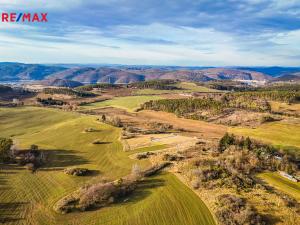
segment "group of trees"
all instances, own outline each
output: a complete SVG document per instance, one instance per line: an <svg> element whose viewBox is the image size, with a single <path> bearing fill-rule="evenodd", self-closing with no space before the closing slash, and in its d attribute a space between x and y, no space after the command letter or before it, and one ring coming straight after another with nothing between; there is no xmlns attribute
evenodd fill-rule
<svg viewBox="0 0 300 225"><path fill-rule="evenodd" d="M195 112L199 110L209 110L220 111L224 108L223 104L219 101L214 100L209 98L209 99L188 98L190 99L166 99L151 101L144 103L142 107L143 109L147 109L159 111L163 111L170 112L174 113L178 115L183 115L187 113Z"/></svg>
<svg viewBox="0 0 300 225"><path fill-rule="evenodd" d="M115 88L113 89L120 88L121 88L121 85L114 84L108 83L99 83L97 84L93 84L82 86L75 88L77 91L92 91L94 89L110 89Z"/></svg>
<svg viewBox="0 0 300 225"><path fill-rule="evenodd" d="M219 141L218 152L223 153L226 149L234 153L233 161L228 162L228 166L235 166L236 161L244 163L239 165L234 168L239 170L244 166L251 165L242 171L250 174L250 170L261 170L265 169L273 171L280 170L292 174L296 172L298 167L297 164L297 159L298 157L285 152L280 151L274 147L270 145L264 144L254 140L251 140L249 137L245 138L243 137L239 138L231 134L226 133ZM222 162L226 162L226 158L223 158ZM244 161L248 158L247 162Z"/></svg>
<svg viewBox="0 0 300 225"><path fill-rule="evenodd" d="M221 81L217 80L213 80L211 81L199 83L199 85L207 87L213 89L225 91L244 91L251 90L251 86L248 85L241 82L229 80L223 80Z"/></svg>
<svg viewBox="0 0 300 225"><path fill-rule="evenodd" d="M149 89L166 90L172 90L181 89L173 85L177 83L177 81L173 80L166 79L162 79L160 80L152 80L139 82L133 83L128 85L128 87L132 87L142 89Z"/></svg>
<svg viewBox="0 0 300 225"><path fill-rule="evenodd" d="M92 172L88 169L84 168L68 168L64 170L64 173L68 175L79 176L85 176L90 174Z"/></svg>
<svg viewBox="0 0 300 225"><path fill-rule="evenodd" d="M36 145L31 145L29 149L20 151L21 150L17 150L14 144L12 139L6 138L0 138L0 162L3 163L16 163L23 166L26 166L29 170L34 171L39 167L43 165L45 161L45 156L43 152L39 150L38 146Z"/></svg>
<svg viewBox="0 0 300 225"><path fill-rule="evenodd" d="M116 116L107 116L103 114L99 120L104 123L106 123L113 126L118 127L123 127L123 124L120 118Z"/></svg>
<svg viewBox="0 0 300 225"><path fill-rule="evenodd" d="M265 170L274 171L280 170L292 174L296 173L298 169L296 159L286 153L282 152L271 146L260 143L249 138L239 138L231 134L226 133L220 140L219 143L218 150L216 151L213 159L203 161L204 159L199 160L194 166L197 166L191 172L193 179L193 183L194 188L198 188L200 185L209 187L218 186L224 186L234 188L238 191L252 189L256 184L255 179L252 178L257 172Z"/></svg>
<svg viewBox="0 0 300 225"><path fill-rule="evenodd" d="M271 107L269 103L263 95L259 95L255 92L238 92L234 93L228 93L222 97L221 101L225 107L230 108L246 109L247 110L263 112L269 112L271 111Z"/></svg>
<svg viewBox="0 0 300 225"><path fill-rule="evenodd" d="M3 162L7 162L11 159L12 155L12 149L13 143L12 139L6 138L0 138L0 162L5 163Z"/></svg>
<svg viewBox="0 0 300 225"><path fill-rule="evenodd" d="M232 95L225 95L221 100L217 100L210 98L206 98L202 99L198 98L178 99L164 99L152 101L147 102L143 104L142 108L147 109L159 111L164 111L174 113L179 116L185 116L191 118L199 118L194 116L198 111L209 111L209 115L213 115L221 113L226 109L231 108L245 109L255 111L260 111L264 112L272 110L270 104L266 101L258 99L249 98L243 95L242 96ZM199 119L205 119L203 116Z"/></svg>
<svg viewBox="0 0 300 225"><path fill-rule="evenodd" d="M255 225L265 225L266 223L263 218L257 211L257 210L246 202L246 200L241 198L234 195L225 194L218 197L218 209L216 213L216 215L221 224L228 225L238 225L242 224Z"/></svg>
<svg viewBox="0 0 300 225"><path fill-rule="evenodd" d="M164 163L162 164L155 165L144 171L137 165L133 165L131 174L119 179L112 182L102 183L98 183L90 185L85 186L81 188L70 195L65 197L56 203L54 207L54 210L60 213L69 213L75 211L85 211L90 209L104 207L108 205L118 201L122 198L132 193L136 188L138 183L143 180L144 177L152 176L162 169L168 165Z"/></svg>
<svg viewBox="0 0 300 225"><path fill-rule="evenodd" d="M61 100L57 100L50 97L45 99L39 98L37 98L37 102L40 103L45 106L61 106L66 104L67 103Z"/></svg>
<svg viewBox="0 0 300 225"><path fill-rule="evenodd" d="M253 91L241 92L229 93L225 96L232 99L236 99L241 98L245 100L249 100L258 99L265 100L278 101L291 103L300 101L300 92L298 91L284 90L261 90L257 91Z"/></svg>
<svg viewBox="0 0 300 225"><path fill-rule="evenodd" d="M77 90L75 90L67 88L46 88L45 90L44 88L44 93L47 94L60 94L73 96L80 97L92 97L97 96L94 93L88 92Z"/></svg>

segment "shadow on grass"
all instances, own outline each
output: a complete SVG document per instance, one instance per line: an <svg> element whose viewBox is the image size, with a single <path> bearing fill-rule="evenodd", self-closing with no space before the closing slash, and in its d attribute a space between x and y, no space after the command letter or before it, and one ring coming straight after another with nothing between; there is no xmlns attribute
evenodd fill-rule
<svg viewBox="0 0 300 225"><path fill-rule="evenodd" d="M11 174L12 175L13 175L17 173L15 170L23 170L23 168L18 166L14 164L0 164L0 191L4 191L11 188L8 186L7 185L7 180Z"/></svg>
<svg viewBox="0 0 300 225"><path fill-rule="evenodd" d="M98 140L95 141L91 144L97 145L110 144L113 142L108 142L102 141L104 142L100 141L96 141Z"/></svg>
<svg viewBox="0 0 300 225"><path fill-rule="evenodd" d="M61 170L66 168L67 167L78 166L84 164L88 164L86 163L90 162L76 152L72 150L42 150L46 157L46 163L39 168L39 170L43 171Z"/></svg>
<svg viewBox="0 0 300 225"><path fill-rule="evenodd" d="M20 218L19 215L24 209L25 205L29 203L23 202L13 202L11 203L0 203L0 224L5 224L22 220L25 218Z"/></svg>
<svg viewBox="0 0 300 225"><path fill-rule="evenodd" d="M139 182L136 189L132 193L125 197L118 199L119 200L113 203L113 204L102 207L94 207L90 208L87 210L85 211L92 211L101 210L101 208L106 208L118 206L124 206L130 203L136 203L148 197L152 194L153 189L160 187L165 185L165 181L162 179L156 179L150 178L152 179L147 179Z"/></svg>
<svg viewBox="0 0 300 225"><path fill-rule="evenodd" d="M129 203L135 203L143 200L151 195L154 189L161 187L165 185L165 181L163 179L151 178L152 179L147 179L139 182L139 183L136 190L130 195L119 200L116 204L123 205L125 205Z"/></svg>
<svg viewBox="0 0 300 225"><path fill-rule="evenodd" d="M263 220L267 223L265 224L274 225L284 221L281 220L281 219L271 214L266 214L264 215L263 216Z"/></svg>

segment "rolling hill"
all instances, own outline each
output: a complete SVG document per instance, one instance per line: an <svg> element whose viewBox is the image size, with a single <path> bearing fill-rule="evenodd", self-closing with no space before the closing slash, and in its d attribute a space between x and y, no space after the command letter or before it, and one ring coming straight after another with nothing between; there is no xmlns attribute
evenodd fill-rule
<svg viewBox="0 0 300 225"><path fill-rule="evenodd" d="M14 137L24 150L32 144L36 144L48 155L46 164L39 171L32 173L22 166L14 165L0 165L0 197L1 201L0 220L3 224L14 224L65 225L69 224L78 225L86 224L105 225L133 224L138 225L212 225L216 224L212 215L209 210L199 197L172 174L165 172L151 178L147 178L129 198L129 200L96 210L81 212L76 212L64 215L57 213L51 209L58 200L82 186L105 180L114 180L130 173L132 166L137 163L143 168L147 167L151 162L131 159L123 149L119 140L121 129L97 122L96 117L82 115L71 112L65 112L53 109L30 107L21 108L0 108L1 126L0 137ZM95 175L84 177L69 176L63 173L64 168L78 166L98 171ZM90 144L96 139L100 139L105 143L100 146ZM88 127L94 128L95 132L82 132Z"/></svg>
<svg viewBox="0 0 300 225"><path fill-rule="evenodd" d="M67 79L85 83L99 83L103 82L116 83L129 83L148 80L155 79L171 79L185 81L190 81L203 82L213 80L267 80L271 79L271 77L262 73L250 71L244 71L235 69L219 68L214 68L199 70L172 70L150 69L134 70L107 68L95 68L87 67L85 68L73 68L56 73L47 77L50 78Z"/></svg>
<svg viewBox="0 0 300 225"><path fill-rule="evenodd" d="M99 68L85 67L83 68L73 68L56 73L49 76L48 77L48 78L52 78L65 79L72 80L84 83L130 83L134 82L143 81L145 80L145 76L137 74L123 70L111 68Z"/></svg>
<svg viewBox="0 0 300 225"><path fill-rule="evenodd" d="M273 81L278 82L288 82L286 81L294 82L298 81L299 83L300 79L300 72L297 73L287 74L281 76L274 79Z"/></svg>
<svg viewBox="0 0 300 225"><path fill-rule="evenodd" d="M41 82L40 83L47 86L64 87L74 88L75 87L82 86L83 84L79 82L70 80L60 79L50 79L48 80L44 80Z"/></svg>
<svg viewBox="0 0 300 225"><path fill-rule="evenodd" d="M154 79L177 79L183 81L187 81L204 82L214 80L255 80L260 81L267 80L271 80L272 77L263 73L251 70L252 69L226 68L188 68L150 67L152 66L136 68L130 67L115 67L103 66L99 67L83 66L65 67L53 65L26 64L16 63L0 63L0 81L10 81L8 82L27 80L33 81L38 80L45 80L56 81L53 86L60 85L67 85L61 80L68 80L83 83L131 83Z"/></svg>
<svg viewBox="0 0 300 225"><path fill-rule="evenodd" d="M32 64L12 63L0 63L0 81L4 82L6 81L10 82L14 81L27 80L41 80L45 79L45 77L51 74L55 73L59 71L65 70L65 68L56 66L48 66L36 64Z"/></svg>

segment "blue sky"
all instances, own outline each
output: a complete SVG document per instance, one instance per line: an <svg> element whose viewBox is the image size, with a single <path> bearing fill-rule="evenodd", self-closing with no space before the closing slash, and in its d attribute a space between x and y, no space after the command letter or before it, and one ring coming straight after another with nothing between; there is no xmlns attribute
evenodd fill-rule
<svg viewBox="0 0 300 225"><path fill-rule="evenodd" d="M125 64L178 65L187 66L269 66L273 65L290 66L300 66L300 0L159 0L99 0L95 1L89 0L0 0L0 12L48 12L48 23L42 24L0 23L0 61L15 61L31 63L102 63Z"/></svg>

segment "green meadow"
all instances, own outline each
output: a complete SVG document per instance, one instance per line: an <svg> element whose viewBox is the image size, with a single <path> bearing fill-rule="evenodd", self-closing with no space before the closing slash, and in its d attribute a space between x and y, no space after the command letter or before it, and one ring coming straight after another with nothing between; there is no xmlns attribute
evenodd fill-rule
<svg viewBox="0 0 300 225"><path fill-rule="evenodd" d="M299 150L300 148L300 125L296 123L292 124L293 123L287 123L279 121L280 122L275 122L267 123L263 124L256 128L249 128L237 127L229 128L229 132L235 133L235 134L243 136L248 136L274 145L278 147L288 151L295 152L296 154L300 154Z"/></svg>
<svg viewBox="0 0 300 225"><path fill-rule="evenodd" d="M110 107L108 106L124 109L128 111L133 111L138 108L140 107L140 105L148 101L153 100L161 99L161 97L157 96L128 96L124 97L116 97L110 100L88 104L80 108L85 109L90 109L88 110L106 107Z"/></svg>
<svg viewBox="0 0 300 225"><path fill-rule="evenodd" d="M267 172L266 173L262 173L257 176L262 179L275 188L280 190L300 201L300 185L299 181L298 183L291 181L288 179L281 176L277 173Z"/></svg>
<svg viewBox="0 0 300 225"><path fill-rule="evenodd" d="M175 94L182 93L201 92L220 92L220 91L213 89L208 88L203 86L198 86L197 84L188 82L180 82L173 86L175 86L182 89L183 90L166 90L148 89L141 89L136 91L135 93L138 95L155 95L171 93Z"/></svg>
<svg viewBox="0 0 300 225"><path fill-rule="evenodd" d="M130 173L133 164L139 164L143 169L151 164L146 160L138 161L129 158L127 153L122 150L122 144L118 141L120 134L120 129L98 122L95 117L51 109L28 107L21 108L0 108L0 137L11 137L16 140L20 149L28 148L32 144L36 144L47 156L46 164L34 173L21 166L13 165L0 165L0 222L7 224L37 224L58 225L71 224L75 225L94 224L117 225L121 224L130 225L202 225L216 224L209 210L197 195L177 179L174 175L164 172L142 182L132 196L126 201L104 208L92 211L74 213L63 215L55 213L52 209L53 205L60 199L85 184L98 182L102 180L114 180ZM97 171L92 176L76 177L64 174L62 170L71 166L84 167ZM91 144L95 139L100 140L103 144ZM85 132L85 128L93 128L93 132ZM129 108L135 108L133 104L127 103Z"/></svg>

